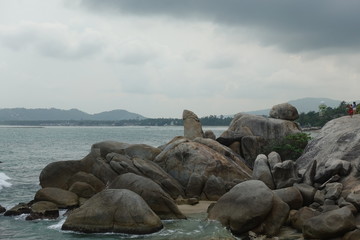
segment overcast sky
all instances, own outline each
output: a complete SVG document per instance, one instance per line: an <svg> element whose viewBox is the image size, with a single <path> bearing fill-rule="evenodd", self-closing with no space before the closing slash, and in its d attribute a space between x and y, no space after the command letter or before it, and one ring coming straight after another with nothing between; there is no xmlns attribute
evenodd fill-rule
<svg viewBox="0 0 360 240"><path fill-rule="evenodd" d="M29 108L56 108L67 109L76 108L89 113L95 113L117 109L123 109L149 117L172 117L181 118L183 109L190 109L199 116L227 114L270 108L276 104L305 97L325 97L339 100L352 101L360 98L360 1L354 0L341 1L337 0L247 0L71 0L0 0L0 108L24 107Z"/></svg>

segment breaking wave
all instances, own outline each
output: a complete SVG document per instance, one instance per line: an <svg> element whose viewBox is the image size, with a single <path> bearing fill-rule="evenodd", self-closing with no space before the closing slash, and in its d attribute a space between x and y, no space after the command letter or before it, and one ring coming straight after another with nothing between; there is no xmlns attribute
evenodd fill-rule
<svg viewBox="0 0 360 240"><path fill-rule="evenodd" d="M10 177L9 177L5 174L1 172L0 173L0 190L4 187L10 187L12 184L6 181L10 179Z"/></svg>

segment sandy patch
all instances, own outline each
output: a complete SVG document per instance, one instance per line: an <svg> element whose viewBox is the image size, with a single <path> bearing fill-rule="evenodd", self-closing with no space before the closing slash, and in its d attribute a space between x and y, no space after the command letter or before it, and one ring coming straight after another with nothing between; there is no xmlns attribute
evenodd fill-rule
<svg viewBox="0 0 360 240"><path fill-rule="evenodd" d="M186 216L190 214L202 213L206 213L208 208L211 203L215 203L217 201L199 201L199 203L194 205L178 205L179 210Z"/></svg>

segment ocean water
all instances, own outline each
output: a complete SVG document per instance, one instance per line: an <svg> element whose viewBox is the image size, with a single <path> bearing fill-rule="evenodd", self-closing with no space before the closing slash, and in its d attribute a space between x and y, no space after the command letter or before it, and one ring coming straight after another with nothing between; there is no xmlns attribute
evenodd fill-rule
<svg viewBox="0 0 360 240"><path fill-rule="evenodd" d="M173 137L183 135L183 127L170 126L166 127L45 127L41 128L35 127L12 127L0 126L0 205L8 209L22 202L29 202L40 188L38 178L42 169L51 162L63 160L80 160L89 153L92 144L102 141L111 140L129 143L139 143L146 144L156 147L169 142ZM102 234L82 234L66 231L61 231L61 226L66 219L63 215L58 220L47 220L25 221L26 216L22 215L15 217L6 217L0 214L0 239L42 239L46 240L69 239L141 239L148 240L183 239L203 239L232 237L230 233L215 221L207 221L204 213L191 216L188 220L163 221L164 229L156 233L148 235ZM216 136L220 135L227 127L204 127L204 130L213 130Z"/></svg>

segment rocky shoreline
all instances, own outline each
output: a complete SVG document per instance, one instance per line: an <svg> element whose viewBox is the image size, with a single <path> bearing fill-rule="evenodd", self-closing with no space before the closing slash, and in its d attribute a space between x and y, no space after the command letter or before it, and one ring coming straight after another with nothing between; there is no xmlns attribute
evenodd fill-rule
<svg viewBox="0 0 360 240"><path fill-rule="evenodd" d="M110 141L93 144L90 153L82 159L78 160L53 162L46 166L39 176L41 188L29 203L21 203L6 211L0 207L6 217L24 213L28 214L27 220L42 219L53 219L59 217L59 209L68 209L67 218L61 229L89 233L116 232L134 234L145 234L158 231L163 227L162 220L173 219L186 219L189 214L196 212L206 212L209 220L218 221L236 236L247 236L251 239L360 239L360 216L358 212L360 208L360 116L346 117L332 120L321 129L317 135L306 147L301 157L297 159L284 159L276 152L264 154L263 149L271 140L302 132L294 121L298 116L297 109L288 104L280 104L273 107L268 118L240 113L235 116L227 131L217 138L211 131L203 132L199 118L192 112L187 110L183 111L184 129L184 136L178 136L163 146L155 147L142 144L132 144Z"/></svg>

